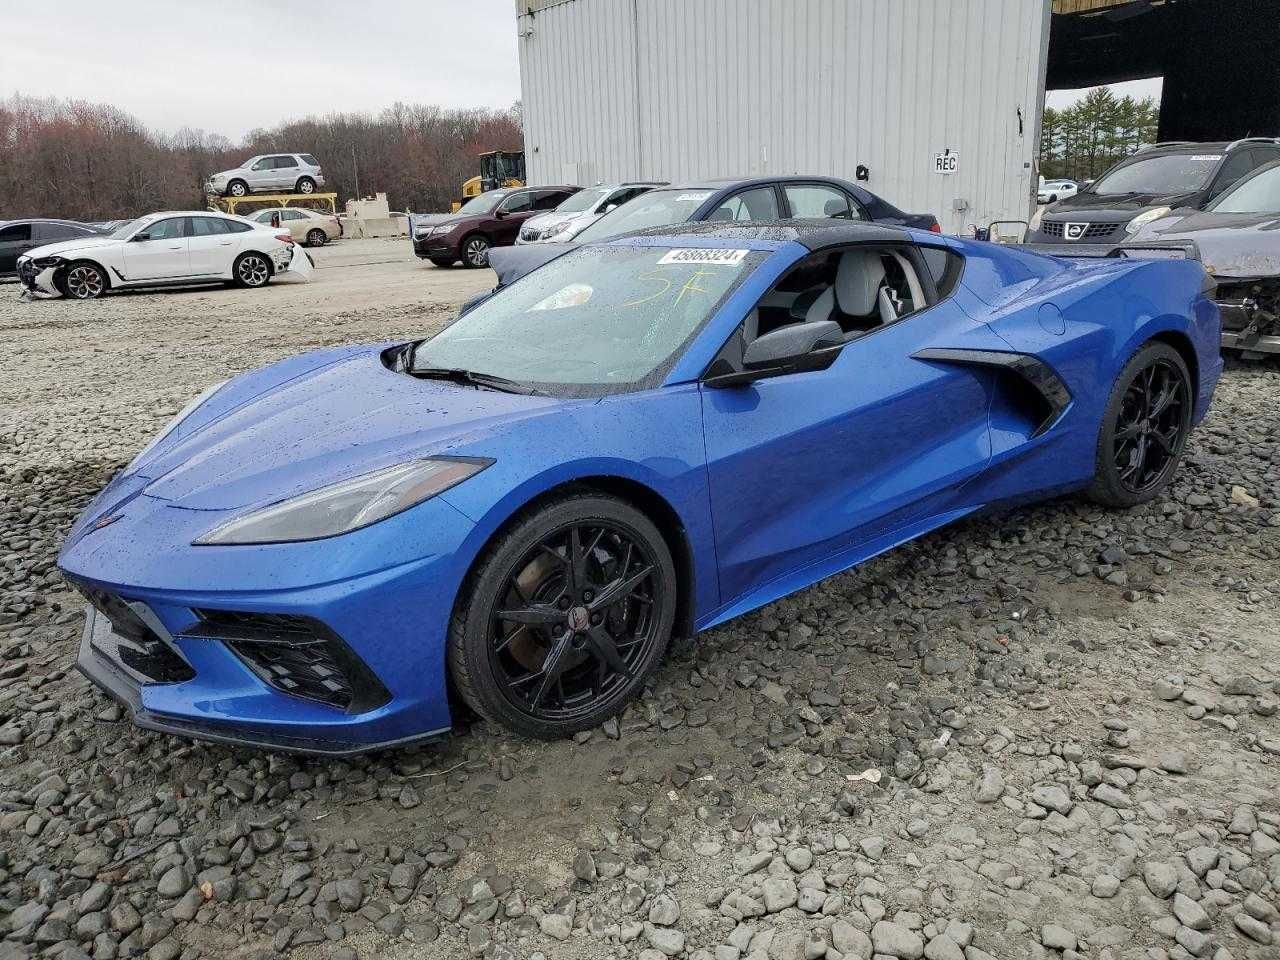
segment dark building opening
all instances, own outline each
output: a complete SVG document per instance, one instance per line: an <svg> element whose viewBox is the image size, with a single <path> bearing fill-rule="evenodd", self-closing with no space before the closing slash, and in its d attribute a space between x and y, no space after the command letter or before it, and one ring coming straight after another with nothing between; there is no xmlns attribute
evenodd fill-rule
<svg viewBox="0 0 1280 960"><path fill-rule="evenodd" d="M1158 140L1196 141L1232 140L1248 136L1280 136L1280 3L1275 0L1054 0L1046 83L1048 90L1071 89L1163 76Z"/></svg>

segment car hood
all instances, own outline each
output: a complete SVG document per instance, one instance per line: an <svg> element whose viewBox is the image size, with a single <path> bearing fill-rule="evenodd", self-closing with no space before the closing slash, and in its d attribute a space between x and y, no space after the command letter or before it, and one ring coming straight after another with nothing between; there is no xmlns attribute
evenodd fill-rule
<svg viewBox="0 0 1280 960"><path fill-rule="evenodd" d="M243 176L250 172L247 168L237 168L228 170L216 172L209 175L209 179L221 177Z"/></svg>
<svg viewBox="0 0 1280 960"><path fill-rule="evenodd" d="M1151 194L1101 195L1091 192L1079 192L1074 195L1060 199L1050 210L1045 212L1044 219L1055 221L1070 221L1074 219L1085 219L1091 222L1127 222L1144 211L1164 206L1173 207L1185 206L1194 199L1195 194L1159 195Z"/></svg>
<svg viewBox="0 0 1280 960"><path fill-rule="evenodd" d="M410 217L412 227L423 226L433 226L449 222L461 221L464 218L456 214L448 213L440 214L411 214Z"/></svg>
<svg viewBox="0 0 1280 960"><path fill-rule="evenodd" d="M389 370L381 360L381 347L365 347L352 352L324 352L296 359L284 380L272 367L234 380L191 415L195 425L162 442L133 474L146 481L141 493L188 509L221 510L273 502L407 460L442 454L465 445L473 455L485 455L482 442L490 430L516 419L550 413L574 401L518 395L440 381L423 380Z"/></svg>
<svg viewBox="0 0 1280 960"><path fill-rule="evenodd" d="M1280 275L1280 214L1234 214L1179 210L1169 217L1154 221L1129 240L1130 243L1153 242L1191 241L1196 244L1206 270L1215 277L1252 278Z"/></svg>
<svg viewBox="0 0 1280 960"><path fill-rule="evenodd" d="M498 286L506 286L544 264L576 248L576 244L570 242L520 245L490 249L489 266L498 274Z"/></svg>
<svg viewBox="0 0 1280 960"><path fill-rule="evenodd" d="M34 248L24 253L25 257L35 259L57 255L64 256L75 253L98 248L113 246L121 242L104 236L80 238L58 242Z"/></svg>
<svg viewBox="0 0 1280 960"><path fill-rule="evenodd" d="M580 227L596 219L598 215L590 212L564 213L559 213L555 211L549 211L530 218L523 224L540 230L553 224L560 223L566 221L572 221L576 227Z"/></svg>

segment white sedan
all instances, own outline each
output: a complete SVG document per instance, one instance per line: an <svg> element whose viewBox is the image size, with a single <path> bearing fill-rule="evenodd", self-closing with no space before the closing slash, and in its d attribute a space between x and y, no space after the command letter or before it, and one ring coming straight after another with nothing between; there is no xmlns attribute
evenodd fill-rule
<svg viewBox="0 0 1280 960"><path fill-rule="evenodd" d="M1078 185L1072 180L1051 180L1043 183L1038 190L1037 201L1042 204L1053 203L1060 199L1073 196L1078 192Z"/></svg>
<svg viewBox="0 0 1280 960"><path fill-rule="evenodd" d="M261 287L286 270L309 278L311 265L308 256L296 246L288 231L254 223L244 218L206 211L178 211L150 214L124 224L108 235L87 237L51 244L30 250L17 261L17 275L30 295L44 297L63 295L77 299L93 299L111 290L224 281L247 287Z"/></svg>

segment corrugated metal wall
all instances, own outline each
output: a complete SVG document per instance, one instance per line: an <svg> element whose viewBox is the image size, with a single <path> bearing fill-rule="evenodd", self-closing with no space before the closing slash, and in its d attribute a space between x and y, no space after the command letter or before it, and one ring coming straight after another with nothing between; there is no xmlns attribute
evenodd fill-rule
<svg viewBox="0 0 1280 960"><path fill-rule="evenodd" d="M1050 14L1049 0L543 0L530 15L530 0L517 0L526 152L531 182L668 179L777 173L827 173L852 179L859 163L871 170L868 187L903 208L936 213L946 229L957 233L968 223L1029 215ZM958 154L958 172L947 177L934 172L934 155L945 150ZM953 212L956 199L969 201L969 211Z"/></svg>

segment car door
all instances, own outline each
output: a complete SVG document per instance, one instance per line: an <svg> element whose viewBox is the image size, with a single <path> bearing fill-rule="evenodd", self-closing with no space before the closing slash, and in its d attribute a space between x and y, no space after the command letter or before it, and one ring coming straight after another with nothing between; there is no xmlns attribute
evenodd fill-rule
<svg viewBox="0 0 1280 960"><path fill-rule="evenodd" d="M265 156L259 158L249 166L246 176L251 190L257 192L262 192L273 188L275 172L274 167L274 157Z"/></svg>
<svg viewBox="0 0 1280 960"><path fill-rule="evenodd" d="M188 236L189 268L191 276L222 276L229 272L237 245L235 238L227 230L228 221L218 217L197 216L188 218L187 232Z"/></svg>
<svg viewBox="0 0 1280 960"><path fill-rule="evenodd" d="M17 259L26 252L35 246L32 223L21 223L0 227L0 274L10 274L15 272Z"/></svg>
<svg viewBox="0 0 1280 960"><path fill-rule="evenodd" d="M523 222L534 215L534 191L526 190L512 193L503 200L495 212L495 216L492 220L491 235L491 244L497 246L513 244Z"/></svg>
<svg viewBox="0 0 1280 960"><path fill-rule="evenodd" d="M304 241L308 231L313 225L311 218L305 212L294 209L286 209L281 212L281 225L288 230L295 241L300 242Z"/></svg>
<svg viewBox="0 0 1280 960"><path fill-rule="evenodd" d="M274 185L277 189L291 191L295 188L302 171L295 155L280 155L275 158Z"/></svg>
<svg viewBox="0 0 1280 960"><path fill-rule="evenodd" d="M948 298L847 341L828 368L775 376L739 386L702 386L704 429L722 596L731 609L736 598L773 599L808 581L846 567L859 552L874 552L908 536L912 525L958 508L965 483L985 467L991 456L989 416L994 376L989 370L933 362L913 356L929 346L965 344L975 349L993 349L1004 343ZM741 352L744 330L759 319L755 310L724 350Z"/></svg>
<svg viewBox="0 0 1280 960"><path fill-rule="evenodd" d="M134 234L130 240L123 245L123 258L125 270L125 279L130 282L150 280L179 279L190 275L188 244L185 229L185 217L171 217L153 222Z"/></svg>

